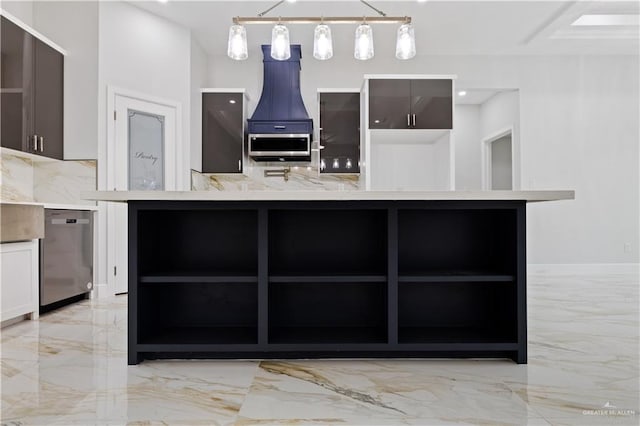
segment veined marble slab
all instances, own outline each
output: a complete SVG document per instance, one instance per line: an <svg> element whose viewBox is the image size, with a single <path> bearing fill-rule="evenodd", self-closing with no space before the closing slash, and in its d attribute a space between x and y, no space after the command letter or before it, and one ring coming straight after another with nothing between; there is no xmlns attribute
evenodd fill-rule
<svg viewBox="0 0 640 426"><path fill-rule="evenodd" d="M63 205L91 205L95 207L95 203L82 199L79 195L81 191L88 191L96 189L97 162L93 160L68 160L62 161L21 152L2 147L0 151L0 201L7 202L33 203L44 205L48 204ZM57 207L44 206L48 208L55 208Z"/></svg>
<svg viewBox="0 0 640 426"><path fill-rule="evenodd" d="M296 191L292 192L276 191L177 191L101 191L85 192L80 195L87 200L110 201L120 202L131 201L155 200L162 201L333 201L364 201L387 200L498 200L545 201L570 200L575 199L575 190L560 190L548 191L543 191Z"/></svg>
<svg viewBox="0 0 640 426"><path fill-rule="evenodd" d="M34 197L34 183L33 162L31 158L21 156L3 147L0 151L0 199L5 202L12 201L33 201Z"/></svg>

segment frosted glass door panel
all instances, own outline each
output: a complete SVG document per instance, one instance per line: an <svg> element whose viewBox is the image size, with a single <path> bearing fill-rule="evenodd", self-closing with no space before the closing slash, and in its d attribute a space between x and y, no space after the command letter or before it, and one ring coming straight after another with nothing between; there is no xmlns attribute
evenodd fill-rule
<svg viewBox="0 0 640 426"><path fill-rule="evenodd" d="M164 190L164 168L165 122L163 116L133 110L129 110L128 115L129 177L129 190Z"/></svg>

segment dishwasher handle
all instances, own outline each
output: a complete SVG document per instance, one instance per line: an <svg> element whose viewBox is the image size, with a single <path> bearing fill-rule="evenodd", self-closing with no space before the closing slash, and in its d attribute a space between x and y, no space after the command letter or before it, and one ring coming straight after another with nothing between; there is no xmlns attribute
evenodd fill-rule
<svg viewBox="0 0 640 426"><path fill-rule="evenodd" d="M51 219L51 224L55 225L72 224L86 225L90 224L90 220L88 219L65 218L64 218L54 218L56 219Z"/></svg>

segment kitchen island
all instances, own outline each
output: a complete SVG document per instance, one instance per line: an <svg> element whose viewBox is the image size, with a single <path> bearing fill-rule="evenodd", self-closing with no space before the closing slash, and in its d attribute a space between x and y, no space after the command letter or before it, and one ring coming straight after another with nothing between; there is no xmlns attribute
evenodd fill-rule
<svg viewBox="0 0 640 426"><path fill-rule="evenodd" d="M128 364L156 358L199 358L476 357L509 358L519 363L527 362L526 283L526 202L574 199L574 191L408 192L261 192L109 192L87 193L92 200L129 202L129 301Z"/></svg>

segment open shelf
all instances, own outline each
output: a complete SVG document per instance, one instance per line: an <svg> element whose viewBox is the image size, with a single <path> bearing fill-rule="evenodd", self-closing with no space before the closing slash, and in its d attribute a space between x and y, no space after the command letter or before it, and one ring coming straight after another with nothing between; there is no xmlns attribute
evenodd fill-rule
<svg viewBox="0 0 640 426"><path fill-rule="evenodd" d="M194 209L192 210L148 210L139 212L138 223L138 242L139 274L143 276L168 276L172 275L229 276L235 275L246 276L257 276L258 242L257 210L216 210ZM189 271L188 275L179 271Z"/></svg>
<svg viewBox="0 0 640 426"><path fill-rule="evenodd" d="M386 330L382 327L287 327L283 326L270 329L269 342L275 344L289 343L312 344L318 343L333 344L360 343L387 343Z"/></svg>
<svg viewBox="0 0 640 426"><path fill-rule="evenodd" d="M342 282L343 283L385 283L387 280L387 276L383 275L325 275L303 276L295 276L293 275L289 276L284 275L284 276L269 276L269 282L276 283L322 283L333 284Z"/></svg>
<svg viewBox="0 0 640 426"><path fill-rule="evenodd" d="M516 209L403 209L398 212L398 226L399 276L421 276L425 277L434 276L454 277L459 276L498 276L497 282L507 280L507 276L515 275L517 246L515 230L516 220ZM455 281L447 277L444 281Z"/></svg>
<svg viewBox="0 0 640 426"><path fill-rule="evenodd" d="M258 344L258 323L257 314L258 308L257 283L221 282L212 283L174 282L156 286L147 285L138 287L138 342L143 343L253 343Z"/></svg>
<svg viewBox="0 0 640 426"><path fill-rule="evenodd" d="M470 343L515 343L515 339L505 337L505 334L500 331L485 327L462 326L424 327L412 327L406 326L399 328L399 341L402 343L457 343L461 342Z"/></svg>
<svg viewBox="0 0 640 426"><path fill-rule="evenodd" d="M511 282L485 282L480 285L476 282L441 282L409 283L405 282L399 284L398 299L399 343L474 342L517 342L517 333L516 288Z"/></svg>
<svg viewBox="0 0 640 426"><path fill-rule="evenodd" d="M228 275L224 276L216 275L207 275L193 274L177 273L179 274L149 275L140 276L139 282L144 283L258 283L258 276Z"/></svg>
<svg viewBox="0 0 640 426"><path fill-rule="evenodd" d="M269 284L269 343L344 343L348 342L365 343L387 342L386 283L352 282L342 282L334 283L324 282L302 283L297 282L273 283Z"/></svg>
<svg viewBox="0 0 640 426"><path fill-rule="evenodd" d="M340 209L286 210L269 211L269 272L275 276L294 275L298 276L329 275L386 275L387 267L387 219L386 210L378 209L363 210L355 209Z"/></svg>
<svg viewBox="0 0 640 426"><path fill-rule="evenodd" d="M161 329L155 330L155 333L147 335L141 340L140 344L256 344L258 331L257 326L251 327L230 326L220 327L207 327L181 326L179 327L165 327Z"/></svg>
<svg viewBox="0 0 640 426"><path fill-rule="evenodd" d="M452 273L434 272L412 275L403 275L399 276L399 282L413 282L417 283L436 282L515 282L515 276L506 274L493 274L489 271L457 271Z"/></svg>

